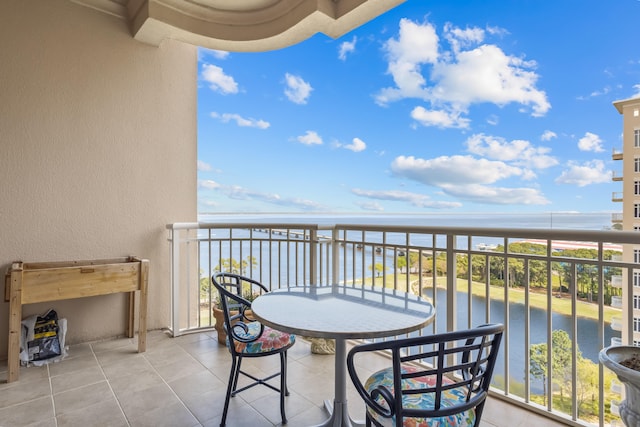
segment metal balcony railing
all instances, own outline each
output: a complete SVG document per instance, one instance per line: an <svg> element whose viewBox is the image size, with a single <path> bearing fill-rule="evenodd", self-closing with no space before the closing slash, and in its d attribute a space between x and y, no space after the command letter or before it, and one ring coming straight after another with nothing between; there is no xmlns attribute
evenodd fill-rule
<svg viewBox="0 0 640 427"><path fill-rule="evenodd" d="M619 255L623 245L637 242L637 233L603 231L354 225L223 223L194 223L168 225L172 257L172 318L170 328L174 336L214 326L212 307L217 300L209 281L214 271L235 271L259 280L271 289L299 285L328 285L339 283L355 287L383 286L432 298L437 313L435 322L418 333L427 334L476 326L487 321L505 323L505 335L493 381L493 395L569 425L607 425L617 418L611 411L611 381L614 375L598 363L598 351L614 343L633 343L633 313L624 313L616 305L622 295L633 295L632 274L636 264L622 261ZM610 329L613 316L620 318L623 334Z"/></svg>

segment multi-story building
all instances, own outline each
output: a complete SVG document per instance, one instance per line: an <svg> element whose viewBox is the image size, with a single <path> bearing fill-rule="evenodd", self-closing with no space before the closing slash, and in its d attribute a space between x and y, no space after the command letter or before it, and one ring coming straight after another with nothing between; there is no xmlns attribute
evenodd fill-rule
<svg viewBox="0 0 640 427"><path fill-rule="evenodd" d="M614 214L612 218L613 223L621 224L622 231L640 231L640 96L614 102L614 106L623 117L622 150L614 149L612 155L613 160L622 160L622 172L614 172L612 179L622 183L622 191L613 193L612 200L622 202L622 215ZM633 283L631 295L627 295L628 274L623 274L619 283L623 288L622 300L622 313L623 319L633 320L628 322L624 321L620 322L623 337L630 337L628 328L633 327L633 344L640 345L640 268L633 272L632 279ZM638 245L624 245L623 252L624 260L640 264L640 238Z"/></svg>

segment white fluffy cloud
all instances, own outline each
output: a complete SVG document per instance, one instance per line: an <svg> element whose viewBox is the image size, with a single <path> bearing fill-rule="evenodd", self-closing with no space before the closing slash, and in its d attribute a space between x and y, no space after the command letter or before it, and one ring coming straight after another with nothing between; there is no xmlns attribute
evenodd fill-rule
<svg viewBox="0 0 640 427"><path fill-rule="evenodd" d="M460 112L440 110L427 110L421 106L416 106L411 112L411 117L417 122L425 126L433 126L441 128L460 128L465 129L469 127L470 120L460 116Z"/></svg>
<svg viewBox="0 0 640 427"><path fill-rule="evenodd" d="M360 207L361 209L369 211L375 211L377 212L384 211L384 208L378 203L374 201L368 201L364 202L356 202L356 205Z"/></svg>
<svg viewBox="0 0 640 427"><path fill-rule="evenodd" d="M339 52L338 56L340 60L345 61L347 57L347 55L354 52L356 46L357 38L358 37L354 36L351 42L346 41L340 44L339 48Z"/></svg>
<svg viewBox="0 0 640 427"><path fill-rule="evenodd" d="M323 140L322 139L317 132L313 131L307 131L305 134L297 137L296 140L297 141L305 145L319 145L323 144Z"/></svg>
<svg viewBox="0 0 640 427"><path fill-rule="evenodd" d="M221 193L228 198L236 200L250 200L258 202L262 202L275 205L301 209L307 211L324 211L328 208L314 201L308 199L284 197L276 193L262 192L249 189L235 185L223 185L211 180L200 180L198 184L201 189L214 190Z"/></svg>
<svg viewBox="0 0 640 427"><path fill-rule="evenodd" d="M422 159L411 156L399 156L391 163L391 170L396 176L406 178L430 186L438 187L446 194L464 200L481 203L500 204L547 204L548 200L536 188L520 187L512 188L493 186L496 182L506 179L529 179L533 176L530 170L510 165L504 162L457 155L455 156L443 156L432 159Z"/></svg>
<svg viewBox="0 0 640 427"><path fill-rule="evenodd" d="M355 138L354 137L351 144L344 145L343 148L350 150L354 152L360 152L365 150L366 148L366 143L359 138Z"/></svg>
<svg viewBox="0 0 640 427"><path fill-rule="evenodd" d="M306 104L309 97L313 89L310 84L303 80L300 76L297 76L287 73L285 75L285 82L286 86L285 90L285 94L289 100L297 104Z"/></svg>
<svg viewBox="0 0 640 427"><path fill-rule="evenodd" d="M515 140L508 142L504 138L480 134L474 134L466 142L467 148L469 152L492 159L508 162L513 162L513 164L530 167L537 169L544 169L558 164L557 160L548 154L552 149L545 147L534 147L529 141L521 140Z"/></svg>
<svg viewBox="0 0 640 427"><path fill-rule="evenodd" d="M207 82L212 90L224 94L234 94L238 93L238 86L233 77L225 74L223 68L210 64L203 64L202 75L202 79Z"/></svg>
<svg viewBox="0 0 640 427"><path fill-rule="evenodd" d="M602 144L603 142L599 136L590 132L586 132L584 136L578 140L578 148L582 151L587 151L600 152L604 151Z"/></svg>
<svg viewBox="0 0 640 427"><path fill-rule="evenodd" d="M581 164L576 162L569 162L567 170L563 171L561 175L555 180L556 183L561 184L572 184L581 187L593 184L603 183L607 183L611 181L611 172L606 170L605 167L604 162L600 160L593 160Z"/></svg>
<svg viewBox="0 0 640 427"><path fill-rule="evenodd" d="M199 160L197 160L197 170L200 171L207 172L212 171L212 169L211 165L203 161Z"/></svg>
<svg viewBox="0 0 640 427"><path fill-rule="evenodd" d="M379 200L405 202L417 207L422 208L448 209L460 207L463 205L458 202L434 201L427 195L402 191L386 191L364 190L355 188L351 189L352 193L362 197Z"/></svg>
<svg viewBox="0 0 640 427"><path fill-rule="evenodd" d="M542 134L540 139L543 141L549 141L552 139L557 138L557 134L555 132L548 130L544 130L546 131Z"/></svg>
<svg viewBox="0 0 640 427"><path fill-rule="evenodd" d="M524 175L524 171L520 168L508 165L504 162L479 159L469 156L454 155L456 156L443 156L432 159L422 159L411 156L399 156L391 163L391 169L394 174L428 185L436 186L449 185L466 185L470 183L490 184L502 179Z"/></svg>
<svg viewBox="0 0 640 427"><path fill-rule="evenodd" d="M212 180L201 180L197 183L199 187L205 189L218 189L221 185Z"/></svg>
<svg viewBox="0 0 640 427"><path fill-rule="evenodd" d="M227 113L220 114L215 112L213 112L210 114L212 118L216 118L225 123L231 121L235 121L238 126L243 127L250 127L262 129L266 129L270 127L270 123L263 120L259 120L251 118L245 118L237 114Z"/></svg>
<svg viewBox="0 0 640 427"><path fill-rule="evenodd" d="M399 36L388 40L385 45L388 62L388 72L393 78L395 86L382 89L376 96L376 101L382 105L405 98L421 99L430 104L431 108L414 109L411 116L424 126L455 127L467 127L468 119L464 123L460 117L468 112L469 105L480 103L492 103L502 106L511 103L517 103L529 107L533 116L543 116L551 107L544 92L536 87L538 76L535 71L535 61L526 61L519 57L508 55L496 45L483 44L485 31L478 28L459 29L448 23L445 28L445 37L451 47L449 51L441 51L439 38L433 26L428 23L420 24L403 18L400 23Z"/></svg>
<svg viewBox="0 0 640 427"><path fill-rule="evenodd" d="M487 204L510 205L545 205L550 203L538 189L532 188L517 188L495 187L476 184L472 184L465 186L444 186L443 190L448 194L467 201Z"/></svg>

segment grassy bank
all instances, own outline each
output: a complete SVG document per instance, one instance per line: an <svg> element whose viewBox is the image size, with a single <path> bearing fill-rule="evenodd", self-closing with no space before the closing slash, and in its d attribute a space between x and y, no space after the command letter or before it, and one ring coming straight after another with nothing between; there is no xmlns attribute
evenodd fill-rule
<svg viewBox="0 0 640 427"><path fill-rule="evenodd" d="M561 314L571 316L572 312L572 302L569 294L563 294L557 297L554 293L551 303L552 311ZM578 300L576 303L576 311L579 317L584 317L598 321L598 304ZM547 306L548 300L546 290L536 291L529 291L529 302L531 307L547 310ZM509 298L510 302L524 304L526 293L523 288L509 288ZM490 286L490 298L493 300L504 300L504 288L500 286ZM604 306L604 322L611 322L611 318L621 313L621 309ZM481 297L485 297L486 287L484 283L472 282L472 294ZM468 292L468 281L465 279L457 279L457 287L459 291ZM406 274L398 274L397 279L398 287L403 290L407 279ZM437 286L444 289L446 286L446 277L439 277L437 280ZM387 275L386 280L386 286L392 288L394 287L393 275ZM419 279L418 275L412 274L409 278L410 283L416 283ZM433 284L430 278L423 279L424 286L430 287ZM382 276L375 279L375 285L382 286L383 282ZM365 283L371 285L371 279L367 279Z"/></svg>

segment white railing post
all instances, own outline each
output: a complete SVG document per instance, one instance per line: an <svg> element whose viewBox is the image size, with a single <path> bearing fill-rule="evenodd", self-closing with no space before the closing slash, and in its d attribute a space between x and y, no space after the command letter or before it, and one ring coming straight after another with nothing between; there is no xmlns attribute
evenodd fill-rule
<svg viewBox="0 0 640 427"><path fill-rule="evenodd" d="M456 269L455 236L452 234L447 234L446 255L447 253L446 262L447 264L446 287L447 292L446 297L447 304L446 311L446 319L447 331L455 331L457 328L457 306L456 287L457 274Z"/></svg>
<svg viewBox="0 0 640 427"><path fill-rule="evenodd" d="M179 238L181 231L173 228L171 230L171 240L172 248L171 246L172 260L172 294L171 317L171 324L172 334L175 338L180 335L179 318L180 312L179 308L180 300L180 248L179 250L180 243Z"/></svg>
<svg viewBox="0 0 640 427"><path fill-rule="evenodd" d="M319 260L318 257L319 247L318 233L317 229L311 229L310 234L309 257L310 257L309 264L309 272L310 284L314 286L318 284L318 264Z"/></svg>
<svg viewBox="0 0 640 427"><path fill-rule="evenodd" d="M332 260L331 264L332 274L332 285L335 285L339 283L339 275L340 257L340 253L338 241L339 233L335 226L331 227L332 233L332 240L331 244L332 256L331 255Z"/></svg>

